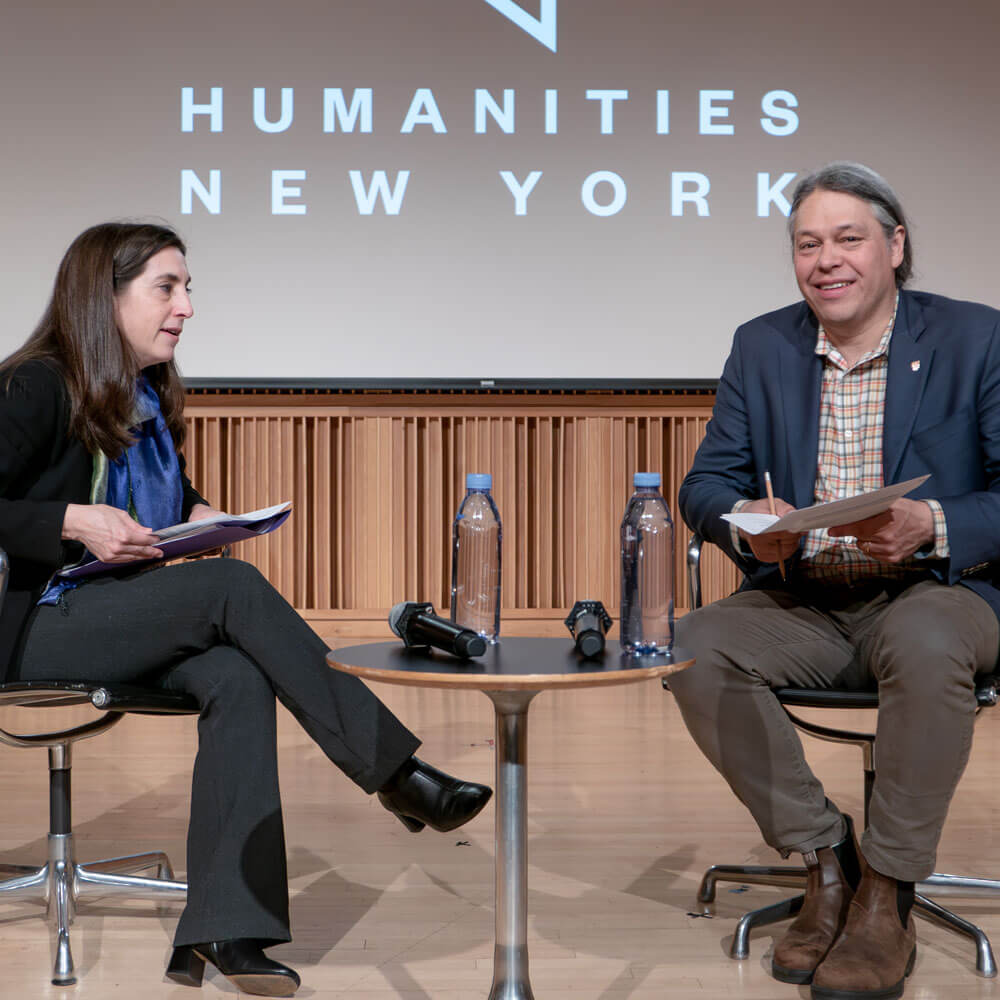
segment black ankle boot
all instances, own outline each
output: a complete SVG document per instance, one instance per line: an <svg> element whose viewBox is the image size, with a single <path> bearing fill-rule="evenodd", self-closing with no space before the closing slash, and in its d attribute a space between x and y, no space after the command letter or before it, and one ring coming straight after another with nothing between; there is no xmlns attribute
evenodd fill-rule
<svg viewBox="0 0 1000 1000"><path fill-rule="evenodd" d="M386 809L398 817L411 832L419 832L426 824L441 833L456 829L476 816L484 807L492 795L492 790L487 786L454 778L414 757L408 759L378 791L378 799Z"/></svg>
<svg viewBox="0 0 1000 1000"><path fill-rule="evenodd" d="M278 997L291 997L300 985L300 979L295 971L268 958L256 940L248 939L233 939L175 947L165 975L174 982L195 987L201 987L206 960L212 964L241 991L249 994Z"/></svg>

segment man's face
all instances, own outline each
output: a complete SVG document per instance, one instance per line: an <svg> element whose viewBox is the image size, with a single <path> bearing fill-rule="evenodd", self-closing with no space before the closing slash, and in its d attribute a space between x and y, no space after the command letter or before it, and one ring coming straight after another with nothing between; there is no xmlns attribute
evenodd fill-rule
<svg viewBox="0 0 1000 1000"><path fill-rule="evenodd" d="M865 333L873 322L888 322L896 294L895 269L902 262L905 233L899 225L889 241L868 203L850 194L817 189L802 201L798 209L793 235L793 258L797 283L804 298L826 330L844 336L857 336Z"/></svg>

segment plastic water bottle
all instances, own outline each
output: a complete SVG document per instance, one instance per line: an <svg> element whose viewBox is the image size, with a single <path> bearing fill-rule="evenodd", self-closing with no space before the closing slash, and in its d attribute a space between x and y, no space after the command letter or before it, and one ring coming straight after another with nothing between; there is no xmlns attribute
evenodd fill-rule
<svg viewBox="0 0 1000 1000"><path fill-rule="evenodd" d="M667 504L660 492L660 473L636 473L634 477L634 492L627 506L621 525L621 557L622 561L620 639L622 646L636 655L655 652L668 652L672 649L674 624L674 537L673 524Z"/></svg>
<svg viewBox="0 0 1000 1000"><path fill-rule="evenodd" d="M495 643L499 635L500 623L502 526L497 508L491 495L492 475L471 473L466 476L466 495L454 520L453 531L451 608L451 621L482 635L489 643Z"/></svg>

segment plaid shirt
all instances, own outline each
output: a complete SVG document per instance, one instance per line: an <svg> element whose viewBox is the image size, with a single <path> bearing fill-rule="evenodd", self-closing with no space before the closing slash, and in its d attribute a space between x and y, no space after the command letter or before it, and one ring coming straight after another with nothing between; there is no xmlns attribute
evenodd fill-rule
<svg viewBox="0 0 1000 1000"><path fill-rule="evenodd" d="M820 325L814 352L824 358L820 411L817 470L814 491L814 503L830 502L883 487L883 423L888 371L888 351L896 316L896 309L877 347L850 366ZM800 571L805 578L844 585L874 578L902 578L925 571L924 561L929 558L946 558L949 554L946 519L938 501L926 500L932 511L935 535L933 548L895 564L881 562L863 553L852 536L830 537L824 528L809 531L803 540ZM750 502L741 501L734 510Z"/></svg>

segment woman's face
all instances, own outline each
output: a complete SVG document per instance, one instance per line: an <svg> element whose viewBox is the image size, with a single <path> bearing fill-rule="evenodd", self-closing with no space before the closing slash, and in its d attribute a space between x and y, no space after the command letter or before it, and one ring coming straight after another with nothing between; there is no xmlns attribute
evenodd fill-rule
<svg viewBox="0 0 1000 1000"><path fill-rule="evenodd" d="M134 352L141 368L172 360L185 320L194 315L189 293L190 277L183 254L175 247L168 247L150 258L142 272L116 296L116 314L119 330Z"/></svg>

